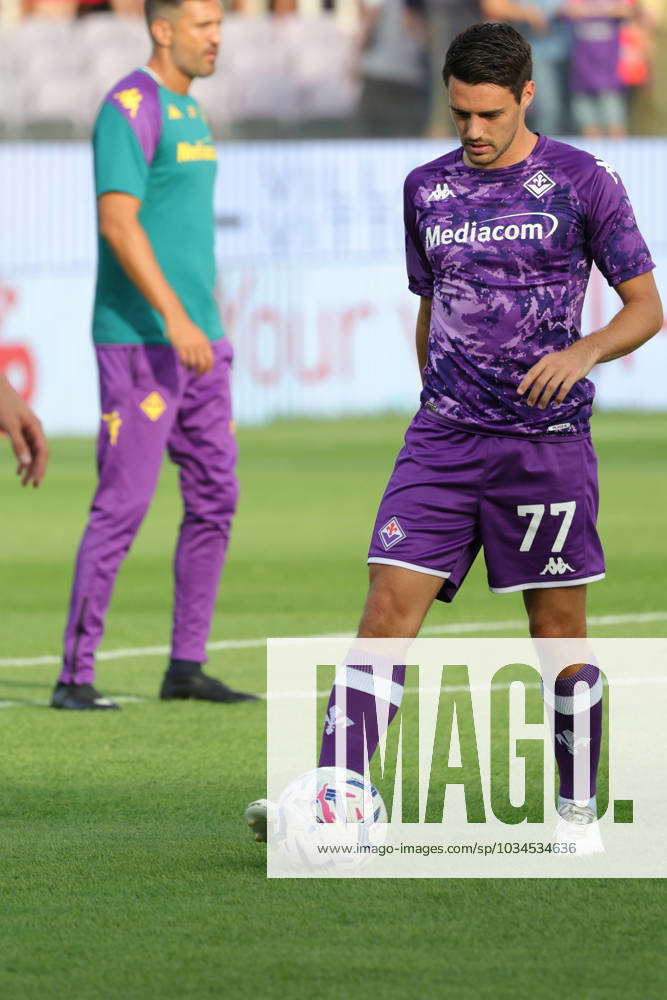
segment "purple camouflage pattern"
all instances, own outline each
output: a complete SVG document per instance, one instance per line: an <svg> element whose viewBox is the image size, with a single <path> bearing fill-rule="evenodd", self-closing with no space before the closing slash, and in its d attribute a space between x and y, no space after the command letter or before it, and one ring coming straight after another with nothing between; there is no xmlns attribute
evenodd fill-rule
<svg viewBox="0 0 667 1000"><path fill-rule="evenodd" d="M612 166L588 153L542 135L528 158L510 167L486 170L466 166L460 148L412 171L404 182L407 269L411 291L434 300L421 403L454 426L473 431L551 440L587 435L594 392L592 381L580 379L562 405L551 403L543 410L529 406L517 393L517 386L530 367L545 354L568 347L580 338L582 307L593 260L612 286L653 269L650 253L640 233L623 184Z"/></svg>
<svg viewBox="0 0 667 1000"><path fill-rule="evenodd" d="M112 104L126 119L133 131L140 145L147 163L151 163L160 140L162 125L162 114L159 96L159 84L150 74L142 70L136 70L119 81L106 97L106 103ZM143 105L141 116L138 112L139 104Z"/></svg>

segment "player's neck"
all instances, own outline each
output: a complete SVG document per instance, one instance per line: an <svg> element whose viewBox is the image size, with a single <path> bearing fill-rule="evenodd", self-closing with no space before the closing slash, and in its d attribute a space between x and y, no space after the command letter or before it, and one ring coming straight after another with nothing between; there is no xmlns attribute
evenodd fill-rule
<svg viewBox="0 0 667 1000"><path fill-rule="evenodd" d="M191 78L182 73L169 59L168 55L164 54L159 49L154 51L146 66L163 86L179 94L187 94L192 82Z"/></svg>
<svg viewBox="0 0 667 1000"><path fill-rule="evenodd" d="M518 131L511 144L499 158L489 165L479 166L469 161L464 150L463 159L467 166L485 170L490 170L511 167L527 159L533 151L539 140L540 136L532 131L524 124Z"/></svg>

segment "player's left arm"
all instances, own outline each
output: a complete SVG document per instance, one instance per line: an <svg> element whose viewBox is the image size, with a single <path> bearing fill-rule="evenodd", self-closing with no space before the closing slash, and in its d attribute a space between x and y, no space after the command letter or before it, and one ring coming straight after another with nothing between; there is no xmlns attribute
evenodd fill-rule
<svg viewBox="0 0 667 1000"><path fill-rule="evenodd" d="M558 404L563 402L575 383L586 376L595 364L621 357L632 352L659 331L663 321L662 306L651 271L654 266L649 250L638 227L626 190L616 171L603 160L583 155L578 163L579 175L575 182L582 215L584 242L587 254L622 300L622 307L607 326L577 341L564 350L545 355L530 369L518 386L518 392L530 406L538 405L542 410L551 402Z"/></svg>
<svg viewBox="0 0 667 1000"><path fill-rule="evenodd" d="M624 305L607 326L583 338L564 350L546 355L533 365L521 382L517 391L522 396L529 391L526 402L544 409L551 400L557 405L563 402L575 383L588 375L595 365L622 357L634 351L657 333L663 325L663 309L653 274L649 271L620 283L614 287Z"/></svg>

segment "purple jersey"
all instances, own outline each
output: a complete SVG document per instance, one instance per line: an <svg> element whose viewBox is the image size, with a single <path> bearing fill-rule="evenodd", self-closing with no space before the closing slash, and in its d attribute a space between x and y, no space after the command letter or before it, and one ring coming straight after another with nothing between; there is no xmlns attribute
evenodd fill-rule
<svg viewBox="0 0 667 1000"><path fill-rule="evenodd" d="M405 181L406 256L410 290L433 301L422 403L450 423L469 430L555 439L587 432L595 386L586 378L577 382L562 405L550 402L545 410L529 406L516 390L527 370L544 355L568 347L581 337L581 313L593 260L612 286L648 271L655 265L637 226L623 183L609 164L572 146L541 136L529 158L510 167L486 170L465 166L462 147L412 171Z"/></svg>

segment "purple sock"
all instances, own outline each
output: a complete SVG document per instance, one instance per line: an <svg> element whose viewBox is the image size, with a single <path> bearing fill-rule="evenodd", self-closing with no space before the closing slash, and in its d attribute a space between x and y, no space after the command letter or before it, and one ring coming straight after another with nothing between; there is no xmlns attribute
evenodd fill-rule
<svg viewBox="0 0 667 1000"><path fill-rule="evenodd" d="M576 672L563 678L557 678L554 687L554 750L560 778L559 794L562 798L580 801L592 800L596 792L596 778L600 754L602 721L602 681L598 667L592 664L585 664ZM575 695L575 685L580 682L586 682L589 689ZM578 763L588 757L588 766L580 777ZM575 734L575 718L577 730L584 729L584 735ZM575 782L575 767L578 773Z"/></svg>
<svg viewBox="0 0 667 1000"><path fill-rule="evenodd" d="M366 757L370 761L384 733L400 707L405 679L405 667L354 648L348 656L344 665L338 673L329 699L324 724L319 763L319 767L330 766L345 767L364 775ZM373 659L373 666L355 662Z"/></svg>

